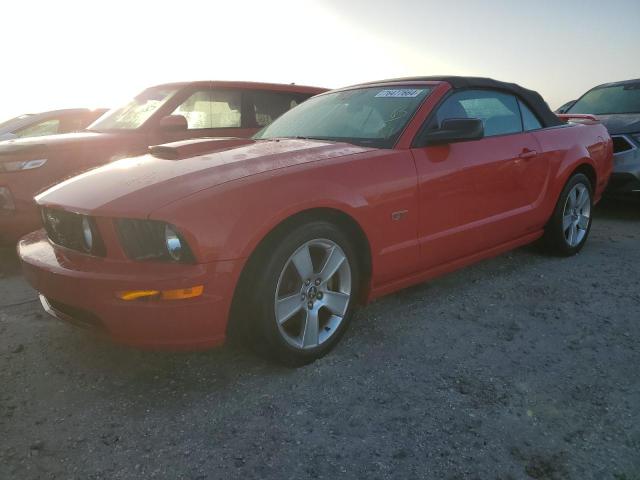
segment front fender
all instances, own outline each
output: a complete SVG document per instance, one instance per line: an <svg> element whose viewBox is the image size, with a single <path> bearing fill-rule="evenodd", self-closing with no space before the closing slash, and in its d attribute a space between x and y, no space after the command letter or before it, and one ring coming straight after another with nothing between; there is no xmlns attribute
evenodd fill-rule
<svg viewBox="0 0 640 480"><path fill-rule="evenodd" d="M360 217L369 204L366 198L358 192L324 178L311 178L297 179L293 176L270 173L231 182L196 194L162 208L149 217L170 221L181 231L198 257L198 261L205 262L243 258L248 257L264 237L281 222L298 213L315 208L328 208L340 211L350 216L358 223L363 223Z"/></svg>
<svg viewBox="0 0 640 480"><path fill-rule="evenodd" d="M150 218L167 221L175 225L186 238L199 262L247 258L265 236L285 220L298 213L311 209L333 209L348 215L361 228L369 243L374 281L384 282L403 275L416 268L420 251L417 240L418 210L417 177L414 161L409 151L377 150L341 158L310 163L266 172L246 177L213 187L159 208L151 214Z"/></svg>

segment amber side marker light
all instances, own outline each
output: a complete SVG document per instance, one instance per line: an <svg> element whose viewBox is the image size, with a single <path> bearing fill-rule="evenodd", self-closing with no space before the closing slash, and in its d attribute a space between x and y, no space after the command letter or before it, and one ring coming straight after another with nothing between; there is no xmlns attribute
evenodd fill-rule
<svg viewBox="0 0 640 480"><path fill-rule="evenodd" d="M191 287L190 288L169 290L134 290L117 292L116 294L117 298L127 301L142 299L150 299L155 298L165 300L176 300L192 298L202 295L204 289L203 285Z"/></svg>

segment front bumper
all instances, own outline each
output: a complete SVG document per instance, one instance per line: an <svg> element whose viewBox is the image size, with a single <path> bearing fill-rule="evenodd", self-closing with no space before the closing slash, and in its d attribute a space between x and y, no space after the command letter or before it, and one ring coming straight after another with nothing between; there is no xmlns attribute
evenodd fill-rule
<svg viewBox="0 0 640 480"><path fill-rule="evenodd" d="M59 319L86 327L119 343L142 348L177 350L193 350L217 346L224 342L234 288L244 262L240 260L215 262L210 264L184 265L117 260L94 257L53 245L49 242L44 231L40 230L24 237L17 246L25 277L40 294L44 309ZM116 291L143 289L163 290L189 288L196 285L204 285L204 292L200 297L178 300L145 300L125 301L116 298Z"/></svg>
<svg viewBox="0 0 640 480"><path fill-rule="evenodd" d="M636 145L633 141L625 137L632 148L628 150L616 153L613 158L614 162L613 172L611 176L607 190L607 194L619 194L640 193L640 147Z"/></svg>

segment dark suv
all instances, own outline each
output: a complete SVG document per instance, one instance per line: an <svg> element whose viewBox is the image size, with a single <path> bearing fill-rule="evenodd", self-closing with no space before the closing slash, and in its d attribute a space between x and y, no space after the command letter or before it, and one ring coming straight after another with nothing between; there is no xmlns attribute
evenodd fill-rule
<svg viewBox="0 0 640 480"><path fill-rule="evenodd" d="M614 170L609 184L608 193L617 194L640 193L640 79L636 79L600 85L588 91L571 106L566 113L571 114L595 114L607 128L614 142Z"/></svg>

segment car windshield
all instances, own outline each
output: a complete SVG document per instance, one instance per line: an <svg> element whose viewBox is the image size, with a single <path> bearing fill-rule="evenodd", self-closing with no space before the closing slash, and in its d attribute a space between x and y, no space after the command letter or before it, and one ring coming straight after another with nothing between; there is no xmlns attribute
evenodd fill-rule
<svg viewBox="0 0 640 480"><path fill-rule="evenodd" d="M144 91L123 107L111 110L102 116L87 128L88 130L95 131L126 130L133 130L140 127L163 105L168 101L177 90L171 88L160 87L156 88L151 88Z"/></svg>
<svg viewBox="0 0 640 480"><path fill-rule="evenodd" d="M12 124L18 123L23 120L32 116L32 114L26 114L16 117L15 117L0 123L0 128L12 127Z"/></svg>
<svg viewBox="0 0 640 480"><path fill-rule="evenodd" d="M287 138L307 138L334 141L342 141L358 145L382 148L392 148L399 136L422 102L433 89L423 86L417 87L403 86L401 87L365 87L333 92L314 97L287 112L255 135L254 139Z"/></svg>
<svg viewBox="0 0 640 480"><path fill-rule="evenodd" d="M597 115L614 114L640 113L640 82L626 84L600 87L592 89L579 99L568 111L568 113L581 114L593 114Z"/></svg>

